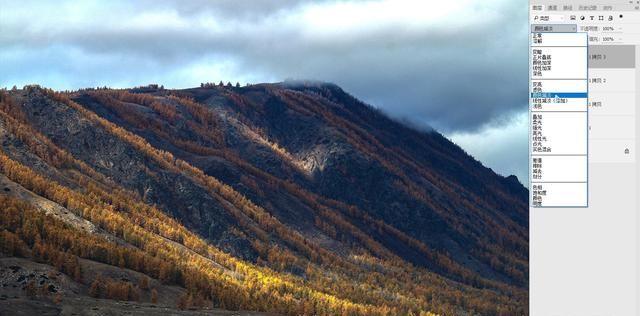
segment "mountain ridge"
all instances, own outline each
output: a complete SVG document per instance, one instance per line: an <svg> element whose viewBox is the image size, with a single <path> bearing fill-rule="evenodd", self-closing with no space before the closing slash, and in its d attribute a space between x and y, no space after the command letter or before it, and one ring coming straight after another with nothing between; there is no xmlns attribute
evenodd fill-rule
<svg viewBox="0 0 640 316"><path fill-rule="evenodd" d="M421 313L502 315L527 314L526 292L528 269L528 213L526 188L509 178L497 175L437 132L420 132L396 122L332 84L286 83L225 87L204 84L199 88L170 90L155 86L130 89L87 89L63 93L33 86L2 92L2 122L17 127L1 129L7 164L21 164L45 180L77 193L77 199L87 194L109 196L95 205L116 215L140 218L131 229L148 231L150 240L163 233L145 226L148 216L157 216L177 227L178 234L223 251L233 261L292 282L289 290L283 289L272 304L261 300L253 305L240 299L232 305L206 286L190 284L181 278L165 281L183 286L191 296L215 306L295 314L313 305L316 313ZM238 292L255 293L244 282L236 280ZM339 283L328 287L326 273L335 274ZM394 289L405 298L384 298ZM169 239L190 249L178 236ZM338 303L327 302L326 294L338 298ZM408 293L408 287L421 294L430 293L430 297ZM390 281L393 277L407 281L402 285ZM48 152L58 152L59 158L48 157ZM39 144L28 138L36 132ZM19 128L31 131L20 137ZM353 281L370 290L349 285ZM146 210L142 215L134 205Z"/></svg>

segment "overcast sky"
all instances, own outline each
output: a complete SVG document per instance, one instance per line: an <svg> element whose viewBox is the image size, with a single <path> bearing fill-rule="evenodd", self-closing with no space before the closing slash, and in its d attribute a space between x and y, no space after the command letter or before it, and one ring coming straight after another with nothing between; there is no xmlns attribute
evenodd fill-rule
<svg viewBox="0 0 640 316"><path fill-rule="evenodd" d="M516 174L522 183L527 181L527 8L525 0L450 0L446 1L400 0L365 1L294 1L288 0L180 1L50 1L0 0L0 88L35 83L56 89L72 89L95 86L128 87L158 82L169 88L183 88L196 86L205 81L273 82L291 78L334 82L355 96L383 110L392 116L412 121L416 126L433 127L450 138L489 167L504 175Z"/></svg>

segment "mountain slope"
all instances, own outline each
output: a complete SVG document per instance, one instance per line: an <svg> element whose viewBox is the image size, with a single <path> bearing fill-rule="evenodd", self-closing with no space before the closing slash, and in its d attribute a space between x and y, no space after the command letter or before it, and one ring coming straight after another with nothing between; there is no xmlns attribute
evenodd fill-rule
<svg viewBox="0 0 640 316"><path fill-rule="evenodd" d="M137 271L162 282L183 287L188 305L264 311L286 314L400 314L428 312L447 314L515 315L527 313L528 239L527 191L515 179L498 176L436 132L419 132L392 120L331 84L309 83L279 83L236 88L203 84L200 89L168 90L152 87L123 90L88 89L64 94L33 86L0 94L0 167L9 180L73 213L76 221L96 226L100 234L84 232L82 226L46 214L36 233L26 234L23 220L3 221L4 236L18 246L3 252L56 264L40 253L41 243L69 258L79 257ZM43 234L51 221L60 220L55 230L69 230L84 242L73 246ZM6 193L4 204L42 214L34 200ZM97 256L88 251L95 242L112 251L110 255ZM93 278L79 279L80 283L91 284ZM14 212L2 217L19 218Z"/></svg>

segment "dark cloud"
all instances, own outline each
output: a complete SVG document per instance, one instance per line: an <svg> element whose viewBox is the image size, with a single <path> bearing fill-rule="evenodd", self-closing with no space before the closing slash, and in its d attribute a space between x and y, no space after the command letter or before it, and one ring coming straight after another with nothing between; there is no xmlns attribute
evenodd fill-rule
<svg viewBox="0 0 640 316"><path fill-rule="evenodd" d="M285 11L292 11L296 9L300 6L309 3L321 3L332 2L325 0L308 0L304 1L298 0L259 0L261 1L249 0L219 1L203 0L192 0L188 1L178 0L161 1L153 0L144 0L136 4L140 7L155 8L155 9L162 8L174 10L187 17L204 13L210 14L230 20L252 20L265 18Z"/></svg>
<svg viewBox="0 0 640 316"><path fill-rule="evenodd" d="M526 7L516 2L491 2L476 11L487 16L473 16L474 9L466 8L458 16L454 13L444 18L436 15L437 25L417 21L376 21L364 10L353 25L355 29L333 30L335 21L328 20L319 25L309 25L302 15L317 12L323 13L323 5L315 2L311 8L305 1L264 1L165 1L143 1L133 5L117 2L110 6L89 5L74 9L82 16L71 18L72 23L65 23L69 18L62 13L26 25L16 18L2 26L9 31L0 39L2 46L39 51L62 45L107 62L104 66L115 81L130 74L131 66L147 71L145 65L155 64L160 74L151 76L162 80L162 73L170 74L179 68L206 60L216 59L239 65L236 75L256 77L313 79L331 81L343 86L354 94L398 117L409 117L418 123L428 123L443 131L474 130L498 116L524 109L526 91L526 41L521 40L526 28ZM113 67L119 60L122 55L127 67ZM84 72L66 72L65 76L85 76ZM44 71L56 72L59 66L51 64L52 69L38 68ZM69 6L61 5L59 9L74 12ZM357 3L346 9L358 10ZM329 1L326 6L340 5ZM78 62L69 58L65 63ZM212 78L193 78L202 81ZM198 84L194 81L183 84ZM27 15L25 21L33 16Z"/></svg>

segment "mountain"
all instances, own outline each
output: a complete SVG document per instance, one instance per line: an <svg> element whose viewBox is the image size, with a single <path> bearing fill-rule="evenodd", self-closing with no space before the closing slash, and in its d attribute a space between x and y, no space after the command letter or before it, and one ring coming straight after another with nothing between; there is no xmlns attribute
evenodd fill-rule
<svg viewBox="0 0 640 316"><path fill-rule="evenodd" d="M104 88L59 92L37 86L0 91L1 242L0 277L12 292L1 297L15 308L39 308L40 304L80 309L89 306L118 310L123 300L140 310L171 313L205 311L241 310L293 315L528 315L528 192L514 176L502 177L483 165L436 131L419 131L392 119L332 84L312 82L285 82L235 87L203 83L200 88L169 90L155 85L119 90ZM37 272L14 271L18 261L36 271L50 278L37 280Z"/></svg>

